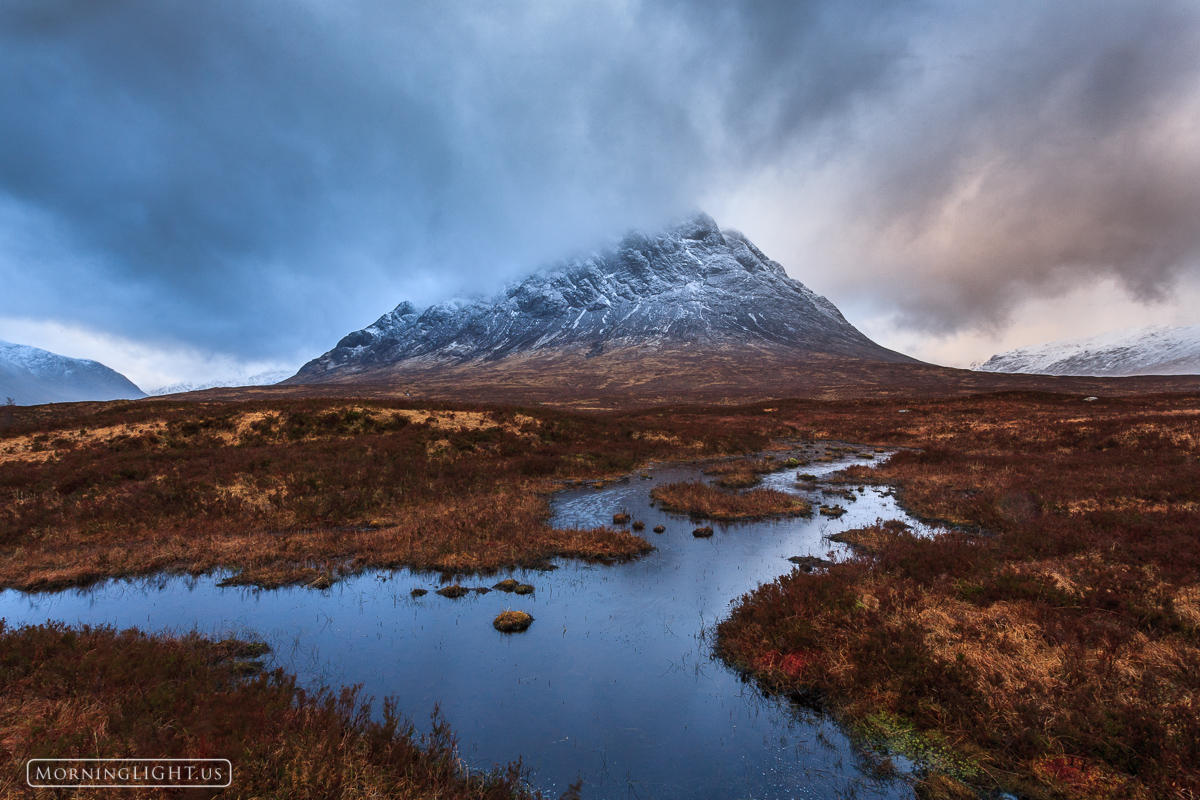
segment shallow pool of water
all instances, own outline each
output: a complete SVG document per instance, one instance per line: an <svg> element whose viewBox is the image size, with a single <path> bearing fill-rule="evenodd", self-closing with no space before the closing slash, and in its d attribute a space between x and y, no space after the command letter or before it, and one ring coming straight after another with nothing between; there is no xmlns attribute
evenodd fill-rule
<svg viewBox="0 0 1200 800"><path fill-rule="evenodd" d="M652 508L647 493L656 484L700 476L695 468L665 467L606 487L567 490L553 497L553 525L589 527L607 523L622 508L647 525L643 533L659 549L635 562L609 566L565 562L556 571L514 571L511 576L536 587L532 596L493 592L452 600L433 594L438 576L399 571L363 573L324 591L296 588L267 591L217 587L221 576L109 582L94 589L34 595L0 591L0 615L11 625L56 621L253 636L272 645L274 663L297 672L303 681L362 685L369 695L397 695L400 710L422 724L437 704L456 732L467 764L480 768L522 757L533 784L554 796L579 776L584 781L584 798L768 798L861 796L912 797L905 781L873 778L872 766L830 721L799 712L783 699L768 699L712 655L711 630L742 594L791 570L787 557L841 551L823 536L884 518L913 523L884 489L865 487L854 503L795 488L795 469L767 475L763 484L844 506L846 515L712 525L715 536L698 540L691 535L696 522ZM491 629L492 618L506 608L528 611L536 620L525 633L506 635ZM818 476L861 461L851 458L802 468ZM491 586L503 576L461 581L465 586ZM409 596L418 587L432 591L420 599Z"/></svg>

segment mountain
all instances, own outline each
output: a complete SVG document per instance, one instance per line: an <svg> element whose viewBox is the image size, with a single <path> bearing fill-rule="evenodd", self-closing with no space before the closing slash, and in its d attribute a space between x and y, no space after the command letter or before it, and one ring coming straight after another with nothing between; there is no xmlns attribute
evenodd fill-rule
<svg viewBox="0 0 1200 800"><path fill-rule="evenodd" d="M403 383L409 381L471 381L556 383L564 388L635 386L652 381L690 381L700 386L769 378L772 367L796 367L814 359L915 364L915 360L874 343L846 321L834 305L789 276L740 232L720 229L711 217L700 213L658 234L630 233L618 246L538 272L485 299L447 302L421 309L406 301L365 329L348 334L330 351L308 363L284 384L339 383Z"/></svg>
<svg viewBox="0 0 1200 800"><path fill-rule="evenodd" d="M179 382L160 387L149 392L150 396L160 396L205 390L215 388L230 388L273 385L293 375L293 370L272 370L247 376L241 376L217 380L198 382Z"/></svg>
<svg viewBox="0 0 1200 800"><path fill-rule="evenodd" d="M124 376L96 361L70 358L29 346L0 341L0 403L10 398L18 405L37 405L43 403L124 399L137 399L147 395Z"/></svg>
<svg viewBox="0 0 1200 800"><path fill-rule="evenodd" d="M1108 332L1090 337L1055 341L1012 350L995 355L976 368L982 372L1030 373L1063 376L1099 376L1103 377L1200 374L1200 325L1174 327L1155 325Z"/></svg>

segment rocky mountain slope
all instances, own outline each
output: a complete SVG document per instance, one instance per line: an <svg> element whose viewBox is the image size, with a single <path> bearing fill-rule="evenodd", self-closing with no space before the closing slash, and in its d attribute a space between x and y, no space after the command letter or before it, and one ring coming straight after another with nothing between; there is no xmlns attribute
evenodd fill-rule
<svg viewBox="0 0 1200 800"><path fill-rule="evenodd" d="M10 399L19 405L33 405L56 402L91 401L141 398L146 394L123 375L96 361L71 358L29 346L0 341L0 402L6 402Z"/></svg>
<svg viewBox="0 0 1200 800"><path fill-rule="evenodd" d="M980 371L1068 376L1099 376L1108 377L1162 375L1200 375L1200 325L1177 328L1157 325L1113 331L1089 337L1050 342L1012 350L995 355L976 368Z"/></svg>
<svg viewBox="0 0 1200 800"><path fill-rule="evenodd" d="M915 360L877 345L848 323L833 304L794 279L738 231L721 231L710 216L699 214L659 234L631 233L616 247L533 274L489 298L471 302L453 301L421 309L406 301L368 327L345 336L335 348L305 365L287 384L338 382L394 382L452 376L462 380L488 375L495 380L554 380L634 384L648 379L683 378L704 383L741 371L736 380L752 380L774 364L795 367L812 358L911 364Z"/></svg>

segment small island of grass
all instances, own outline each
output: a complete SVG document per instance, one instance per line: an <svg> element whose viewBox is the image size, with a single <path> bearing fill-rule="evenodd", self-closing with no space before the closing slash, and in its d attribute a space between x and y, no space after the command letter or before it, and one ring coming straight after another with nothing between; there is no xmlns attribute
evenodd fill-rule
<svg viewBox="0 0 1200 800"><path fill-rule="evenodd" d="M742 493L724 490L700 481L682 481L655 487L651 492L651 498L656 501L663 510L676 513L684 513L697 517L725 521L780 516L805 515L811 513L811 504L804 499L773 489L756 489Z"/></svg>
<svg viewBox="0 0 1200 800"><path fill-rule="evenodd" d="M497 631L508 633L525 631L532 623L533 617L527 613L521 611L505 610L498 615L493 622L493 626Z"/></svg>

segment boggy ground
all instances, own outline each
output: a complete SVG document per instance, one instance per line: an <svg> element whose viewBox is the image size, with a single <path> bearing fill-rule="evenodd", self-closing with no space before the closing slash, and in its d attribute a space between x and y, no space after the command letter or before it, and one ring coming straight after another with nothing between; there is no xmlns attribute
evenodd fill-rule
<svg viewBox="0 0 1200 800"><path fill-rule="evenodd" d="M981 790L999 786L1034 798L1197 797L1200 787L1200 399L1177 396L1097 400L1048 395L1008 395L915 404L780 405L779 416L805 419L810 436L920 448L900 451L877 470L854 466L843 480L894 484L909 511L959 527L930 540L885 523L847 536L859 553L816 574L793 573L744 597L717 634L721 652L772 689L822 700L867 735L932 765L933 774L917 791L922 797L969 797L963 783Z"/></svg>
<svg viewBox="0 0 1200 800"><path fill-rule="evenodd" d="M649 460L750 451L791 429L739 416L681 414L603 415L473 407L428 407L392 401L277 400L239 403L131 402L0 409L0 586L38 591L87 584L101 579L169 571L199 573L220 568L236 571L229 581L270 587L299 582L325 587L341 574L365 568L407 566L450 573L488 572L515 565L535 566L557 556L610 560L639 555L653 549L642 537L609 528L558 531L549 527L546 497L560 479L614 476Z"/></svg>
<svg viewBox="0 0 1200 800"><path fill-rule="evenodd" d="M265 671L253 660L263 649L241 641L212 642L193 635L174 638L101 628L68 629L58 626L34 626L13 630L0 625L0 759L11 767L0 772L0 797L66 797L71 790L35 789L26 786L24 764L30 758L228 758L233 766L233 782L227 790L117 789L123 798L210 797L302 800L306 798L443 798L447 800L534 800L516 763L489 773L464 771L453 734L436 715L429 736L418 736L411 724L397 717L392 702L383 703L382 719L372 719L370 704L353 689L304 691L283 670Z"/></svg>
<svg viewBox="0 0 1200 800"><path fill-rule="evenodd" d="M0 410L0 584L30 588L80 584L108 576L225 567L262 584L314 579L368 566L409 565L458 573L540 561L557 554L609 559L642 551L642 539L613 531L557 532L547 528L544 495L560 480L611 477L659 460L754 452L784 438L840 441L905 448L878 469L854 468L847 481L893 483L912 512L960 526L932 540L884 526L859 537L862 554L811 575L797 572L746 597L717 632L721 653L773 689L818 697L868 734L933 764L921 794L952 796L966 785L1008 787L1032 797L1195 797L1200 786L1200 396L1184 394L1085 400L1079 395L1012 393L941 400L781 401L722 409L677 407L607 413L406 404L395 400L269 399L222 403L156 401Z"/></svg>

